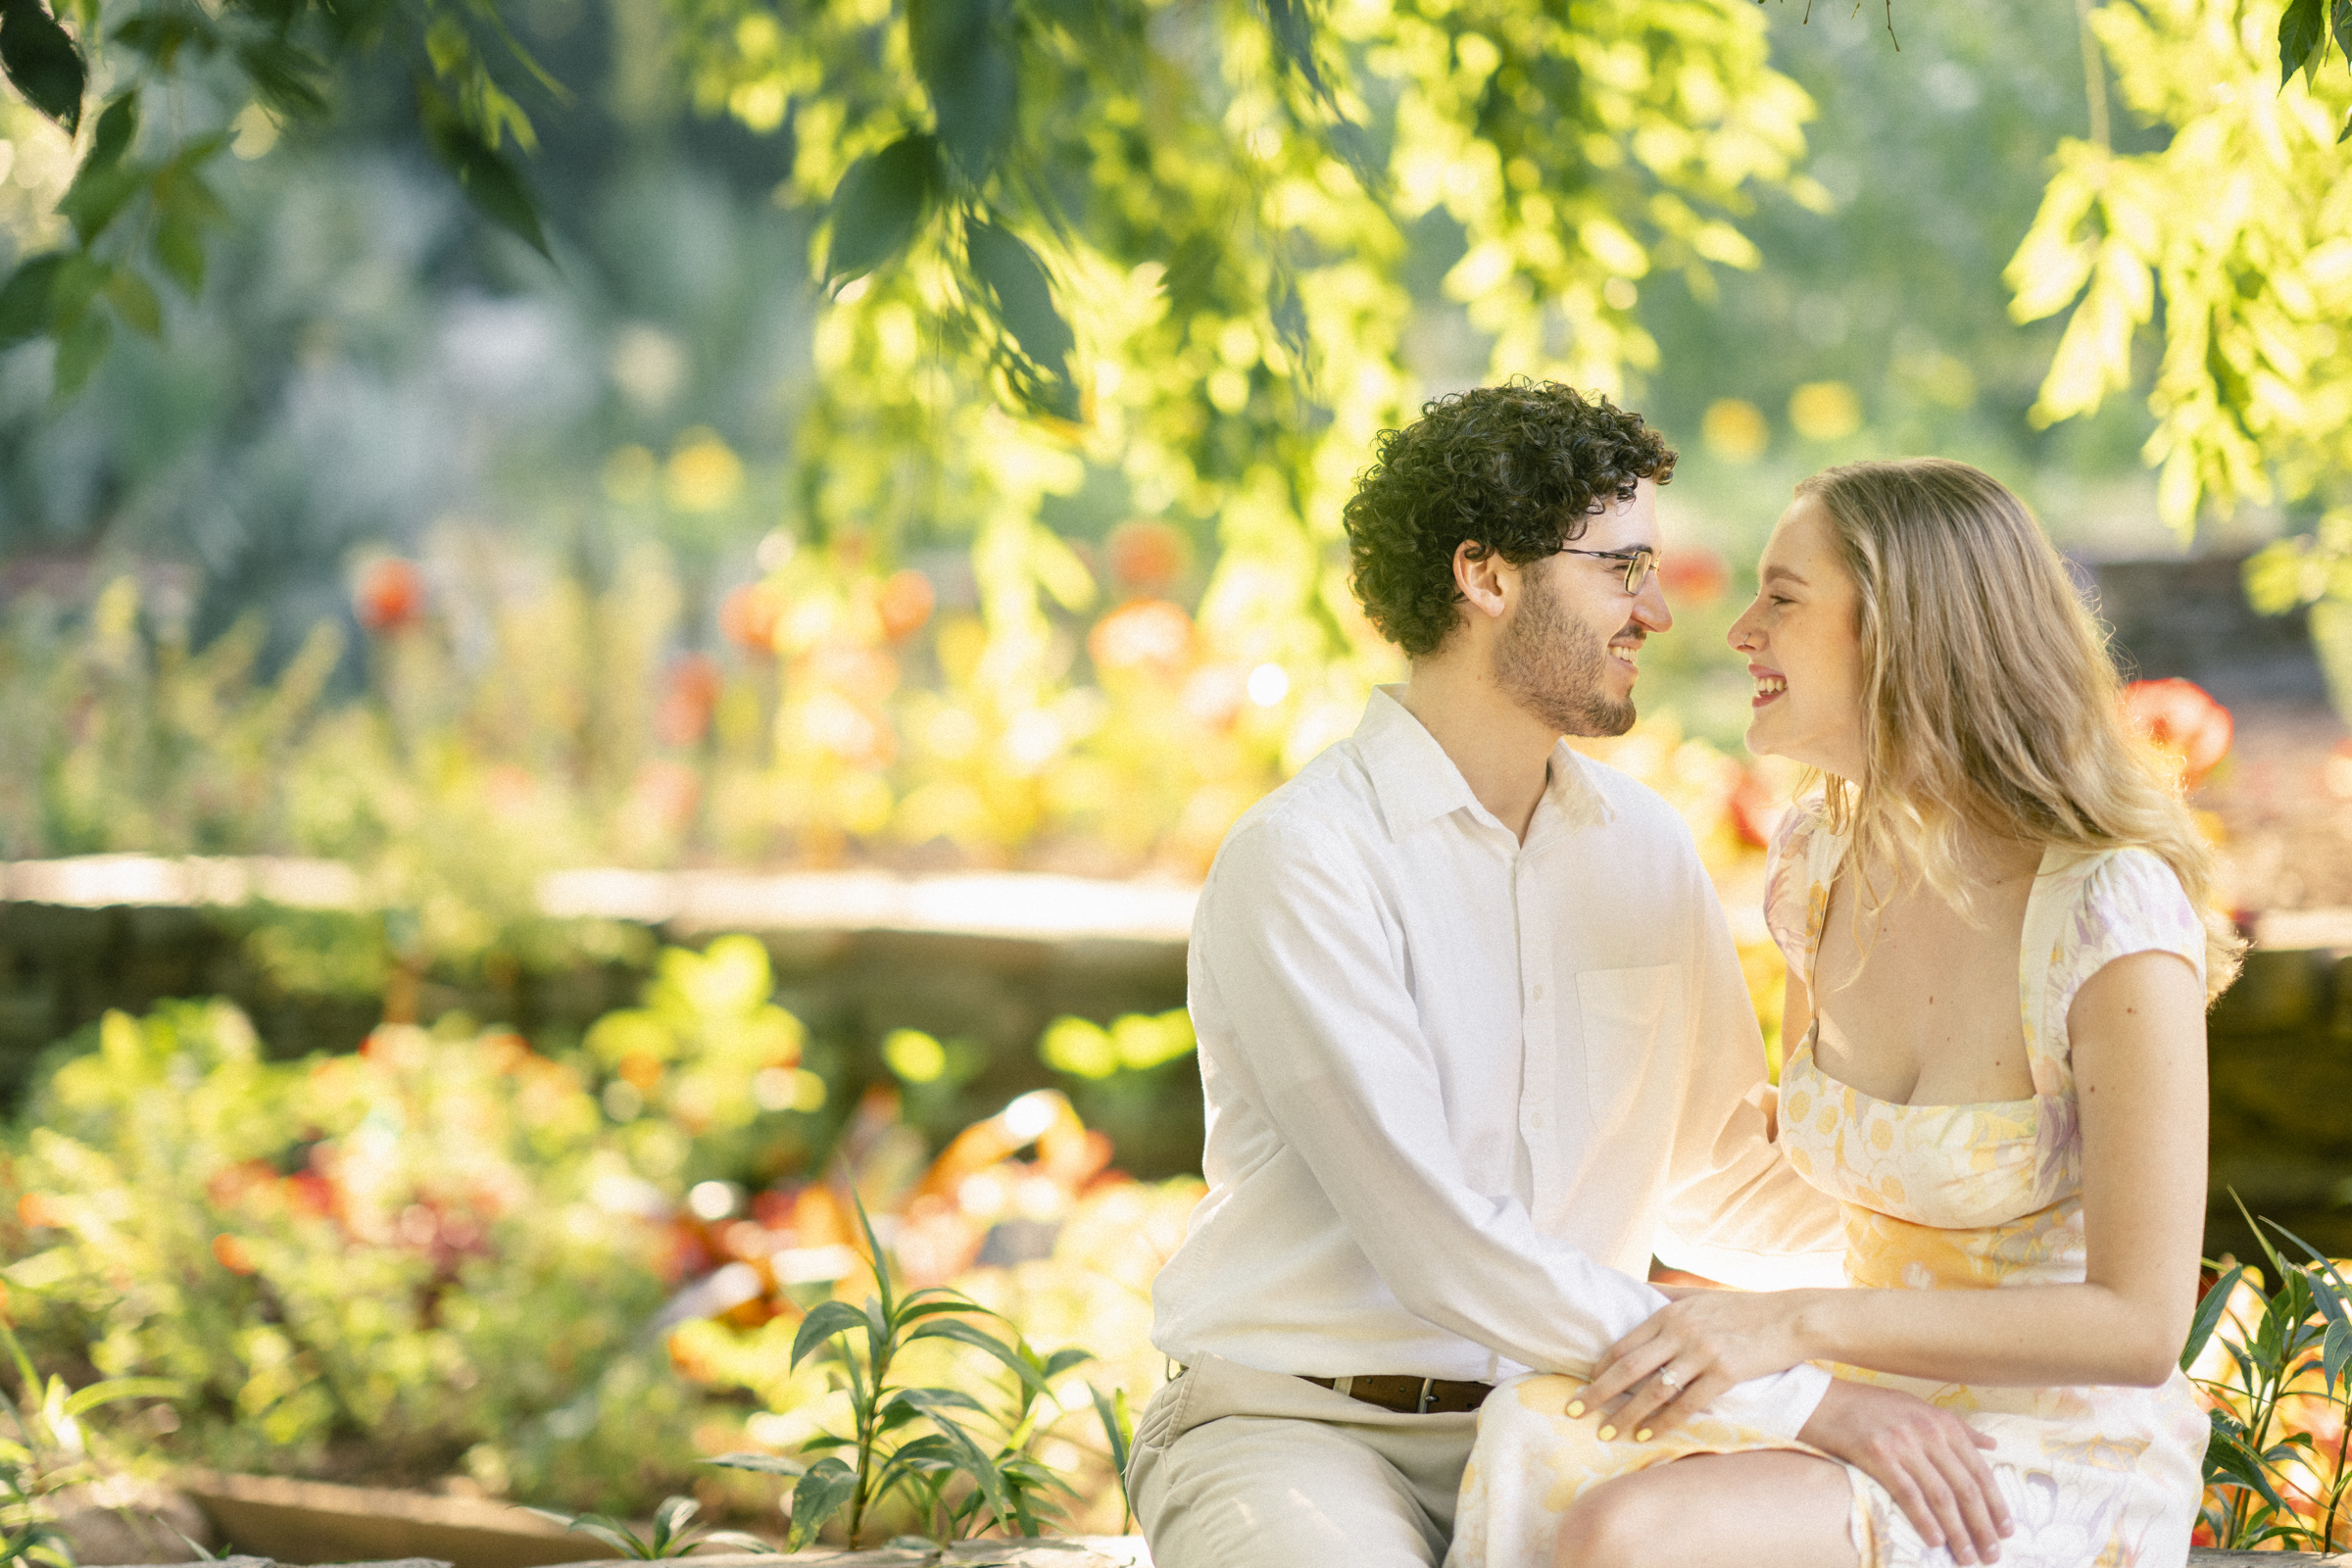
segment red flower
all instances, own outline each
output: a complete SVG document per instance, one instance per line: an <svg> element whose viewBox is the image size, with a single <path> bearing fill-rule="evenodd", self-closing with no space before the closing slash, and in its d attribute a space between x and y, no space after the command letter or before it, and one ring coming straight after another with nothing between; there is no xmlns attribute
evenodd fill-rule
<svg viewBox="0 0 2352 1568"><path fill-rule="evenodd" d="M1160 590L1183 573L1191 559L1190 543L1185 534L1173 526L1155 521L1134 520L1115 527L1105 541L1105 552L1111 572L1122 585L1148 592Z"/></svg>
<svg viewBox="0 0 2352 1568"><path fill-rule="evenodd" d="M368 630L381 634L397 633L422 619L425 596L422 573L415 563L396 557L383 557L370 562L362 571L354 595L356 616Z"/></svg>
<svg viewBox="0 0 2352 1568"><path fill-rule="evenodd" d="M1721 599L1730 586L1730 575L1724 561L1717 553L1702 546L1678 548L1663 555L1658 567L1661 587L1669 600L1696 606L1710 605Z"/></svg>
<svg viewBox="0 0 2352 1568"><path fill-rule="evenodd" d="M2126 722L2171 760L2180 771L2183 787L2193 789L2229 752L2233 738L2233 722L2229 710L2196 685L2182 678L2132 682L2122 695Z"/></svg>
<svg viewBox="0 0 2352 1568"><path fill-rule="evenodd" d="M895 573L883 582L878 595L877 609L886 640L894 644L903 642L926 624L935 608L936 596L930 579L920 571L909 568Z"/></svg>
<svg viewBox="0 0 2352 1568"><path fill-rule="evenodd" d="M657 735L663 744L675 747L687 747L700 740L708 726L723 684L717 663L706 654L684 655L673 663L655 721Z"/></svg>

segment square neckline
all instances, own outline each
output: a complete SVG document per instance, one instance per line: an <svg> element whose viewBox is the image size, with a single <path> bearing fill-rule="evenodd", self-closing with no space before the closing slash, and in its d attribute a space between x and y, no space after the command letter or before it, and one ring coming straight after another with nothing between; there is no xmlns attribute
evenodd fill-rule
<svg viewBox="0 0 2352 1568"><path fill-rule="evenodd" d="M2029 1073L2033 1071L2034 1022L2030 1000L2036 995L2034 933L2037 901L2043 898L2054 870L2053 861L2065 859L2058 846L2045 846L2034 873L2021 920L2017 972L2020 986L2019 1007L2026 1037ZM2048 1096L2038 1090L2027 1097L1948 1102L1896 1102L1874 1096L1831 1074L1819 1064L1815 1049L1821 1018L1820 1006L1813 1005L1808 1028L1798 1045L1808 1069L1824 1082L1862 1101L1895 1110L1953 1111L2035 1105ZM1844 835L1835 835L1836 858L1827 868L1828 879L1818 927L1808 917L1805 980L1809 1001L1819 996L1815 980L1819 948L1837 879L1850 844ZM2038 966L2046 972L2047 958Z"/></svg>

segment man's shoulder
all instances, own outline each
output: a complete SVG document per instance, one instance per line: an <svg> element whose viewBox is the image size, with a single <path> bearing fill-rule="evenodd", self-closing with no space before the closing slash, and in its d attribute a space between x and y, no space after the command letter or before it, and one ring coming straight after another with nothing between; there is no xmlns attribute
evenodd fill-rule
<svg viewBox="0 0 2352 1568"><path fill-rule="evenodd" d="M1315 756L1300 771L1250 806L1229 828L1218 853L1219 861L1236 855L1260 856L1294 853L1309 854L1343 843L1360 843L1381 833L1380 804L1370 774L1353 748L1343 741Z"/></svg>
<svg viewBox="0 0 2352 1568"><path fill-rule="evenodd" d="M1696 851L1689 825L1677 808L1653 788L1619 767L1592 756L1571 750L1589 784L1609 808L1613 827L1637 834L1656 834Z"/></svg>

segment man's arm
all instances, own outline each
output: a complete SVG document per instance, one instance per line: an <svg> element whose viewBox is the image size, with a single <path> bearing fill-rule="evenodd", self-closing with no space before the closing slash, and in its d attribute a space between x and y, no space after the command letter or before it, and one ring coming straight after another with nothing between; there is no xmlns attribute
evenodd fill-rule
<svg viewBox="0 0 2352 1568"><path fill-rule="evenodd" d="M1685 870L1693 953L1690 1032L1673 1133L1658 1255L1671 1265L1746 1289L1842 1286L1845 1243L1838 1203L1799 1177L1773 1141L1763 1100L1765 1059L1753 1007L1719 900L1692 853Z"/></svg>
<svg viewBox="0 0 2352 1568"><path fill-rule="evenodd" d="M1235 835L1222 850L1196 937L1200 964L1231 1022L1231 1062L1287 1145L1305 1162L1356 1243L1407 1311L1526 1365L1587 1376L1604 1348L1664 1303L1658 1293L1537 1230L1523 1204L1473 1190L1446 1131L1440 1075L1379 918L1375 891L1352 852L1297 823L1259 822ZM1804 1367L1740 1385L1716 1401L1718 1415L1790 1437L1813 1412L1827 1377Z"/></svg>

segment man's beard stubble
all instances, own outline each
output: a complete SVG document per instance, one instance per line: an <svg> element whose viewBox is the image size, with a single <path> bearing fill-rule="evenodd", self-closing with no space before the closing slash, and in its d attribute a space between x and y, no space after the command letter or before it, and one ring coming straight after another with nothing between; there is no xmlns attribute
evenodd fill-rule
<svg viewBox="0 0 2352 1568"><path fill-rule="evenodd" d="M1589 631L1563 612L1558 598L1542 576L1531 570L1522 577L1527 586L1515 615L1494 647L1494 673L1504 693L1549 728L1566 735L1600 737L1622 735L1636 722L1636 709L1631 699L1612 701L1605 694L1604 681L1608 673L1605 642L1593 642Z"/></svg>

